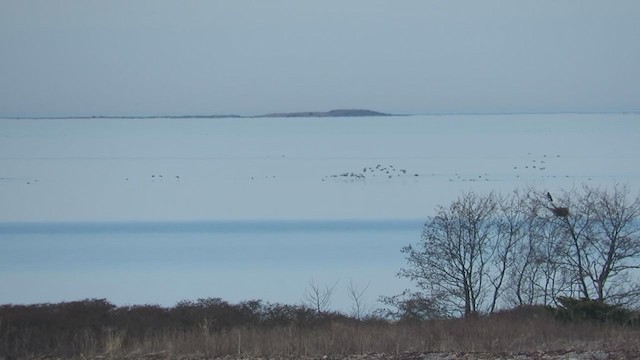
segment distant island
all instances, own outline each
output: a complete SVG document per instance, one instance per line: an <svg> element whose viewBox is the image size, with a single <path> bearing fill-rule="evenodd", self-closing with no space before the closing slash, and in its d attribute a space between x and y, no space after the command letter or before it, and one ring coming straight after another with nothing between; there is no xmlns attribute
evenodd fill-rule
<svg viewBox="0 0 640 360"><path fill-rule="evenodd" d="M178 119L211 119L234 118L280 118L284 117L289 118L331 117L371 117L394 116L401 116L392 114L385 113L362 109L339 109L323 112L300 112L274 113L259 115L238 115L234 114L220 115L139 115L123 116L105 115L81 116L34 117L7 117L17 119L83 119L87 118L98 119L155 119L159 118Z"/></svg>
<svg viewBox="0 0 640 360"><path fill-rule="evenodd" d="M274 113L262 115L254 116L252 117L359 117L382 116L394 116L391 114L383 113L369 110L357 109L340 109L324 112L301 112L279 113Z"/></svg>

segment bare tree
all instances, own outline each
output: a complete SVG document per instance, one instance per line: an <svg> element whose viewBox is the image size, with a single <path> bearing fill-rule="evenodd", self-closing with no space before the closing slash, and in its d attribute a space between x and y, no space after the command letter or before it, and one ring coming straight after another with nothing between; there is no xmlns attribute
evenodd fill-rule
<svg viewBox="0 0 640 360"><path fill-rule="evenodd" d="M363 301L364 294L368 289L370 284L367 284L363 289L359 289L351 279L347 288L348 295L352 302L351 310L352 316L359 320L361 320L366 311L366 307Z"/></svg>
<svg viewBox="0 0 640 360"><path fill-rule="evenodd" d="M532 236L531 240L534 251L533 256L533 263L531 267L531 276L528 280L527 286L530 297L533 303L545 305L557 305L557 298L570 292L575 280L574 272L566 263L565 257L566 253L565 246L562 240L561 230L543 218L539 218L532 225L536 227L531 231Z"/></svg>
<svg viewBox="0 0 640 360"><path fill-rule="evenodd" d="M495 237L493 243L493 255L490 263L492 268L487 272L488 278L492 288L491 303L489 311L494 312L498 303L498 301L504 291L504 285L509 274L509 270L513 268L517 260L517 251L521 249L521 243L525 241L527 233L526 229L527 219L526 207L524 205L525 198L517 192L514 192L508 196L501 196L497 197L496 205L495 230Z"/></svg>
<svg viewBox="0 0 640 360"><path fill-rule="evenodd" d="M524 238L515 245L515 252L509 272L507 282L507 301L514 305L530 305L534 303L536 297L533 284L537 283L540 273L538 265L540 264L540 254L537 246L535 227L534 223L536 218L534 215L536 213L536 209L528 199L529 197L530 189L528 189L524 196L525 200L520 203L521 210L525 215L524 223L522 228Z"/></svg>
<svg viewBox="0 0 640 360"><path fill-rule="evenodd" d="M587 258L586 273L596 292L597 299L601 301L608 300L617 303L627 302L630 297L638 296L638 283L628 283L630 271L640 269L640 195L629 199L629 190L626 186L616 185L609 191L598 188L585 187L586 197L589 201L586 205L592 209L591 213L593 217L592 228L588 234L591 256Z"/></svg>
<svg viewBox="0 0 640 360"><path fill-rule="evenodd" d="M408 266L400 270L399 275L415 282L419 291L419 304L427 303L439 305L431 308L446 309L448 315L457 313L465 316L482 311L492 312L509 303L514 305L535 304L554 305L559 297L585 298L625 305L640 301L640 203L640 196L631 197L628 187L617 185L608 190L586 186L554 195L530 188L504 196L464 193L447 207L439 206L425 224L420 243L403 247Z"/></svg>
<svg viewBox="0 0 640 360"><path fill-rule="evenodd" d="M563 229L564 243L564 261L571 269L581 297L620 304L628 303L640 294L640 285L637 280L633 280L632 272L640 270L640 196L631 197L627 186L616 185L610 190L595 187L583 186L581 192L574 190L562 194L559 198L560 205L569 210L566 216L558 216L557 212L552 212L552 217L556 225ZM552 209L559 207L552 203Z"/></svg>
<svg viewBox="0 0 640 360"><path fill-rule="evenodd" d="M486 268L492 254L493 218L496 206L494 195L482 196L472 193L464 193L447 208L441 206L436 209L436 215L425 222L421 241L417 249L410 245L403 248L409 267L400 270L399 275L410 279L430 298L443 299L452 312L459 312L467 316L480 311L487 291L486 280Z"/></svg>
<svg viewBox="0 0 640 360"><path fill-rule="evenodd" d="M308 306L313 309L318 313L323 313L328 311L333 293L334 293L338 283L338 280L331 286L327 285L323 288L315 284L313 278L310 283L309 288L305 290L304 299L304 303Z"/></svg>
<svg viewBox="0 0 640 360"><path fill-rule="evenodd" d="M562 206L561 208L550 200L550 214L546 215L564 230L564 246L562 249L563 260L573 273L573 280L575 285L577 285L580 297L586 298L590 298L590 289L586 281L587 276L586 272L589 255L589 233L592 223L592 214L593 208L589 206L590 200L585 197L592 195L588 193L582 196L575 190L562 193L559 202ZM566 209L571 209L571 214L564 215L555 210L559 208ZM574 289L571 289L569 296L575 297Z"/></svg>
<svg viewBox="0 0 640 360"><path fill-rule="evenodd" d="M525 215L524 222L525 237L518 245L508 281L510 302L515 305L527 305L538 304L549 305L554 304L557 296L562 295L570 287L573 277L568 275L570 267L565 266L564 257L566 253L565 245L562 240L562 231L554 222L554 218L550 215L548 202L553 201L551 196L548 192L542 198L534 188L527 188L523 194L522 210Z"/></svg>

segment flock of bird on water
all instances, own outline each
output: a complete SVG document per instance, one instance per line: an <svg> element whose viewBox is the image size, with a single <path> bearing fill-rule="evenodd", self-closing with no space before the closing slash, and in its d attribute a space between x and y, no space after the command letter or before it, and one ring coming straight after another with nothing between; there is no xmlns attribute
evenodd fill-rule
<svg viewBox="0 0 640 360"><path fill-rule="evenodd" d="M332 180L346 182L364 181L368 179L385 180L390 181L394 179L425 177L446 177L449 182L460 181L466 182L483 181L500 181L500 177L493 176L488 173L476 174L463 174L459 173L449 174L439 174L435 173L427 174L421 174L398 168L393 165L388 165L376 164L378 165L363 168L357 172L346 172L325 176L321 179L323 182ZM560 176L547 173L549 163L552 163L554 158L560 158L560 155L550 156L545 154L537 158L532 158L532 154L528 152L527 161L525 164L514 165L513 168L517 173L508 177L514 176L519 179L521 175L531 177L536 176L555 178ZM166 176L159 174L152 174L150 177L151 182L162 182L168 180L179 182L181 179L180 175ZM39 183L39 179L22 179L26 184ZM4 181L21 180L17 178L0 177L0 181ZM275 179L276 175L264 176L265 179ZM255 180L259 177L252 176L250 180ZM130 181L129 176L123 180ZM568 174L563 177L570 177Z"/></svg>

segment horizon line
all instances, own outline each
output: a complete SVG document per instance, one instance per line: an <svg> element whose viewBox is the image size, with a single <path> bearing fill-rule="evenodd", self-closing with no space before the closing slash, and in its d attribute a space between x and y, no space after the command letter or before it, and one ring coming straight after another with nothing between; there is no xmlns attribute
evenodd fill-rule
<svg viewBox="0 0 640 360"><path fill-rule="evenodd" d="M268 113L270 114L252 115L224 114L210 114L206 115L200 114L166 115L85 115L55 116L0 116L1 120L61 120L84 119L235 119L258 119L281 118L315 118L346 117L350 118L379 117L381 116L323 116L276 116L273 114L290 114L288 113ZM616 114L625 115L627 114L640 115L640 110L634 110L632 111L534 111L528 112L524 111L502 112L443 112L409 113L399 114L385 113L384 117L432 116L485 116L516 115L552 115L573 114L577 115L604 114ZM297 113L306 113L304 112L294 112Z"/></svg>

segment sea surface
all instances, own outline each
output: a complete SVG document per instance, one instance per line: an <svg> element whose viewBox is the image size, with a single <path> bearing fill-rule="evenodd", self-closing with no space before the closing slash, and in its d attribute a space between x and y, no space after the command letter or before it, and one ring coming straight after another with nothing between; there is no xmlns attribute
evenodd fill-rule
<svg viewBox="0 0 640 360"><path fill-rule="evenodd" d="M374 306L379 295L393 295L409 285L393 276L404 264L399 249L419 238L422 225L421 220L313 221L242 221L137 223L127 222L77 223L0 223L0 285L3 290L0 294L1 303L45 302L92 298L106 298L118 304L157 304L172 306L179 300L218 297L231 301L256 299L293 304L304 303L305 293L311 285L335 287L332 308L347 312L351 309L346 287L351 285L362 290L367 288L364 299L368 306Z"/></svg>
<svg viewBox="0 0 640 360"><path fill-rule="evenodd" d="M539 114L535 115L461 115L354 118L189 119L0 119L0 304L45 302L103 297L118 304L153 303L172 306L178 300L217 297L233 301L257 299L274 302L300 303L311 282L322 287L336 285L332 307L346 311L350 308L346 288L350 284L366 290L366 301L373 307L379 295L394 295L411 285L395 275L405 262L399 249L420 239L422 224L437 205L446 205L463 191L504 192L527 186L554 193L586 184L607 187L621 182L637 193L640 188L640 114Z"/></svg>

